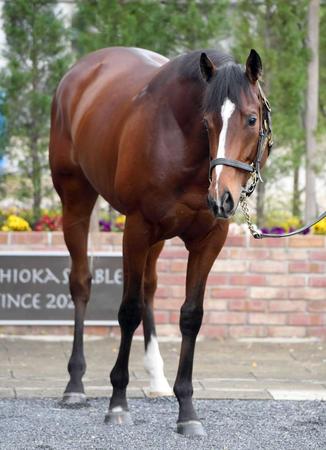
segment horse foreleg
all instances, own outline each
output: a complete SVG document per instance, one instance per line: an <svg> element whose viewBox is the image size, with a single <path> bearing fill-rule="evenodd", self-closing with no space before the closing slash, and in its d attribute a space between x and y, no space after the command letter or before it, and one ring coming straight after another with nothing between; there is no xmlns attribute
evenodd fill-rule
<svg viewBox="0 0 326 450"><path fill-rule="evenodd" d="M180 320L180 328L182 335L182 340L179 364L177 375L174 387L174 391L179 403L179 415L177 423L177 431L182 434L191 436L204 435L205 432L201 423L198 418L192 402L193 389L192 380L193 364L195 345L197 335L201 326L203 314L203 301L207 277L214 261L220 250L224 242L223 235L218 240L214 239L207 239L205 245L196 247L189 248L189 253L186 284L186 299L181 309Z"/></svg>
<svg viewBox="0 0 326 450"><path fill-rule="evenodd" d="M151 397L168 396L173 395L173 392L164 374L164 365L162 357L160 353L156 332L153 311L153 307L154 295L156 290L157 284L156 263L165 241L161 241L151 247L146 262L144 286L144 297L145 305L143 315L143 323L145 350L144 366L150 377L150 383L149 387L146 391L147 395Z"/></svg>
<svg viewBox="0 0 326 450"><path fill-rule="evenodd" d="M108 414L106 415L105 422L123 424L127 424L132 422L128 409L126 394L126 389L129 382L129 373L128 369L130 350L134 332L141 322L144 306L144 273L147 256L150 246L148 242L148 233L145 232L143 223L140 218L134 217L127 217L123 240L124 276L124 289L122 302L119 310L118 317L121 333L120 347L116 363L111 372L110 377L113 388L112 396L110 401Z"/></svg>

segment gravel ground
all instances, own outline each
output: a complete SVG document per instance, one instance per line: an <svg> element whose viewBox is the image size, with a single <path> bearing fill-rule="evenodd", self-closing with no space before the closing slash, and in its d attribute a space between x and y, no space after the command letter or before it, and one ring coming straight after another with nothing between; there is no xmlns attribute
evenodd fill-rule
<svg viewBox="0 0 326 450"><path fill-rule="evenodd" d="M212 450L326 450L326 403L320 402L217 400L196 400L197 410L204 424L207 434L205 438L186 438L175 433L175 422L177 415L177 403L175 399L130 399L129 405L135 425L127 427L105 425L103 421L107 406L107 399L91 399L88 408L72 409L61 408L56 399L0 399L0 450L7 450L87 450L93 449L100 450L186 449L191 450L207 449Z"/></svg>

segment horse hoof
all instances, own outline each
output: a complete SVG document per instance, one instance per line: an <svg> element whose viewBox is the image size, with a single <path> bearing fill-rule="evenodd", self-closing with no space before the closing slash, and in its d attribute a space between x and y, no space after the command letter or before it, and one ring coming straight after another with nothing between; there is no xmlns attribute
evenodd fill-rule
<svg viewBox="0 0 326 450"><path fill-rule="evenodd" d="M177 423L177 432L182 435L191 437L200 436L206 436L206 433L201 423L201 422L194 420L189 420L191 421Z"/></svg>
<svg viewBox="0 0 326 450"><path fill-rule="evenodd" d="M109 424L118 425L132 425L133 423L131 416L129 411L126 411L121 408L116 407L112 410L109 410L105 417L105 418L104 422Z"/></svg>
<svg viewBox="0 0 326 450"><path fill-rule="evenodd" d="M70 407L75 408L81 407L88 406L87 396L83 393L73 392L67 392L63 394L63 397L61 403L62 406Z"/></svg>
<svg viewBox="0 0 326 450"><path fill-rule="evenodd" d="M146 397L150 398L169 397L174 396L172 389L166 390L152 390L149 388L144 388L143 391L146 396Z"/></svg>

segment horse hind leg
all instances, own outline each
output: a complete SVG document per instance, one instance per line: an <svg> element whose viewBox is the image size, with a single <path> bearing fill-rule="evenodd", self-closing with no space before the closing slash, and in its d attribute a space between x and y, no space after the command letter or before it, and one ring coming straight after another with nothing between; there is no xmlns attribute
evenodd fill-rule
<svg viewBox="0 0 326 450"><path fill-rule="evenodd" d="M149 388L145 389L146 395L150 397L171 396L173 392L164 374L164 364L160 352L156 332L153 311L153 302L157 284L156 263L160 253L164 245L164 240L156 244L151 248L147 258L145 271L144 290L144 302L143 323L145 350L144 366L150 377L150 383Z"/></svg>
<svg viewBox="0 0 326 450"><path fill-rule="evenodd" d="M71 297L75 307L74 318L74 333L72 351L68 365L68 370L70 379L64 392L63 399L63 403L67 405L82 405L86 404L86 398L82 378L86 370L86 364L84 354L83 343L84 321L87 305L90 296L91 282L91 275L89 269L87 255L87 244L90 216L98 195L90 185L81 172L54 177L55 186L61 198L63 215L63 228L64 238L71 257L71 270L69 280Z"/></svg>

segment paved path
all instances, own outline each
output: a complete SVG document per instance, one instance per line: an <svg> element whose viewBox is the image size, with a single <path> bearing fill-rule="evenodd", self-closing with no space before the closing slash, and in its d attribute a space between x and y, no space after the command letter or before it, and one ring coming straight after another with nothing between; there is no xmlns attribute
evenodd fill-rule
<svg viewBox="0 0 326 450"><path fill-rule="evenodd" d="M274 344L276 343L204 340L198 342L194 370L194 397L200 399L231 399L326 400L326 343L315 342ZM0 337L0 398L56 397L60 398L67 381L66 367L72 343L60 338L56 341L32 340L15 337ZM88 368L84 379L87 396L92 397L108 397L112 391L108 381L108 375L115 361L118 347L118 340L114 338L96 338L86 340L85 350ZM143 368L143 341L134 341L131 355L129 397L141 398L145 396L148 378ZM161 342L160 346L165 365L165 372L172 386L176 373L180 342Z"/></svg>

